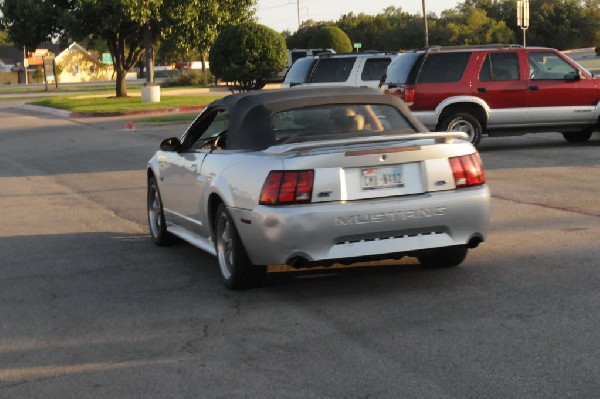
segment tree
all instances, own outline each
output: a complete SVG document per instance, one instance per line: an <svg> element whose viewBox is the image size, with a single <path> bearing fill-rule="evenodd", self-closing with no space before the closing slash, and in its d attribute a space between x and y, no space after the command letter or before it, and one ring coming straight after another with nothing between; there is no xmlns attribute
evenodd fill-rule
<svg viewBox="0 0 600 399"><path fill-rule="evenodd" d="M144 51L143 44L143 29L150 29L152 38L155 43L163 30L166 37L180 43L186 42L206 51L219 30L228 23L246 18L251 14L250 8L255 0L75 0L0 0L2 16L1 23L8 28L9 36L17 45L24 45L33 50L40 42L52 38L66 36L75 40L98 39L105 41L113 59L113 64L116 74L116 97L127 96L126 75L137 63ZM179 25L170 31L172 21L178 21Z"/></svg>
<svg viewBox="0 0 600 399"><path fill-rule="evenodd" d="M250 21L253 15L253 8L254 0L170 0L163 3L162 13L164 17L161 30L162 44L165 48L164 55L168 54L182 58L193 53L199 53L204 71L204 58L220 31L227 26Z"/></svg>
<svg viewBox="0 0 600 399"><path fill-rule="evenodd" d="M245 23L238 25L233 25L221 31L210 50L209 59L211 70L215 76L227 82L231 82L230 90L246 91L261 88L267 80L285 67L287 61L286 46L282 35L265 26L254 23Z"/></svg>
<svg viewBox="0 0 600 399"><path fill-rule="evenodd" d="M153 30L157 32L160 15L160 8L163 4L163 0L73 0L67 24L70 32L76 37L102 38L106 43L113 58L113 65L116 75L116 97L127 97L126 75L135 66L143 52L143 30L146 25L150 25Z"/></svg>
<svg viewBox="0 0 600 399"><path fill-rule="evenodd" d="M0 2L0 27L4 27L8 35L8 40L12 42L18 47L25 47L31 51L35 50L39 43L50 40L63 32L62 26L64 13L67 8L68 0L4 0Z"/></svg>
<svg viewBox="0 0 600 399"><path fill-rule="evenodd" d="M12 43L8 38L8 32L3 30L0 30L0 45L11 45Z"/></svg>
<svg viewBox="0 0 600 399"><path fill-rule="evenodd" d="M337 52L348 52L352 51L352 43L346 33L338 27L331 25L318 25L314 26L309 26L299 29L295 34L288 37L287 40L287 44L288 48L331 48Z"/></svg>

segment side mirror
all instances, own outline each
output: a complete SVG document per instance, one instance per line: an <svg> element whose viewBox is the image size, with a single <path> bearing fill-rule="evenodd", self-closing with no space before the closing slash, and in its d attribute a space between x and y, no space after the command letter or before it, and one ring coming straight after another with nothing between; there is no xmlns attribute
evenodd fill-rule
<svg viewBox="0 0 600 399"><path fill-rule="evenodd" d="M572 72L568 73L564 76L564 80L567 81L576 81L581 79L581 74L579 70L575 71L577 72Z"/></svg>
<svg viewBox="0 0 600 399"><path fill-rule="evenodd" d="M160 145L160 150L163 151L170 152L174 152L178 151L181 146L181 143L179 139L175 137L171 137L173 138L168 138L162 141Z"/></svg>

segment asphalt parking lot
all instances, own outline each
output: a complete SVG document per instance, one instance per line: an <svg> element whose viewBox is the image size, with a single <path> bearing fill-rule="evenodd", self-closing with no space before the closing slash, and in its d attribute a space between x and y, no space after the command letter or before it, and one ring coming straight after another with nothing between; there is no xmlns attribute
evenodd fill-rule
<svg viewBox="0 0 600 399"><path fill-rule="evenodd" d="M330 269L297 271L273 267L265 288L231 293L221 285L215 259L186 244L160 249L151 244L146 225L144 165L162 138L179 135L187 123L147 124L134 122L134 129L124 129L130 118L70 120L24 110L5 102L0 111L0 376L0 398L96 398L116 397L173 398L219 397L310 398L413 398L593 398L600 393L597 332L600 327L599 259L600 207L600 134L596 133L587 144L567 144L559 134L536 134L506 138L484 138L480 149L493 197L490 238L471 253L463 265L453 270L425 270L412 258Z"/></svg>

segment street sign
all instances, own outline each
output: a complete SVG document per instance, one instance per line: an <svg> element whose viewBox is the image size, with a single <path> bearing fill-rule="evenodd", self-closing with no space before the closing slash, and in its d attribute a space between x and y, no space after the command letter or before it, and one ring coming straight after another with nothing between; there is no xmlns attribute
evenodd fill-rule
<svg viewBox="0 0 600 399"><path fill-rule="evenodd" d="M107 64L113 65L113 59L111 54L109 53L102 53L102 63Z"/></svg>
<svg viewBox="0 0 600 399"><path fill-rule="evenodd" d="M517 23L523 31L523 46L526 47L526 31L529 26L529 0L517 0Z"/></svg>
<svg viewBox="0 0 600 399"><path fill-rule="evenodd" d="M356 49L360 49L362 46L362 44L360 43L353 43L353 47Z"/></svg>
<svg viewBox="0 0 600 399"><path fill-rule="evenodd" d="M517 3L517 24L523 29L527 29L529 26L529 0L518 0Z"/></svg>

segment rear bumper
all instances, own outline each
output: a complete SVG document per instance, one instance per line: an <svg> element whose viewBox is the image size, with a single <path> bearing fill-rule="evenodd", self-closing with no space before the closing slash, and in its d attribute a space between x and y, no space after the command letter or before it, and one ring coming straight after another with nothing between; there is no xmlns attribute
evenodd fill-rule
<svg viewBox="0 0 600 399"><path fill-rule="evenodd" d="M469 188L404 197L290 206L258 206L252 211L234 208L230 210L252 263L257 264L281 264L293 262L299 258L309 261L329 261L394 254L459 245L466 245L473 239L485 240L489 225L490 195L487 185Z"/></svg>

